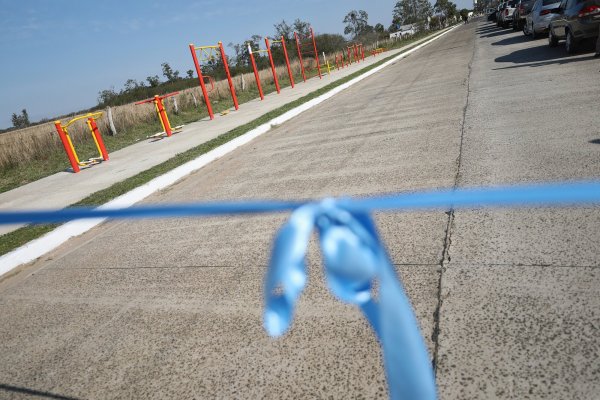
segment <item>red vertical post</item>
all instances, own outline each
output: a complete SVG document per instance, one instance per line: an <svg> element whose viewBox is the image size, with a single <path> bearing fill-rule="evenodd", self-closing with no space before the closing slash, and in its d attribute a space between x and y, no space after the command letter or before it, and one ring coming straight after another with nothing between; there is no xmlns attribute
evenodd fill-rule
<svg viewBox="0 0 600 400"><path fill-rule="evenodd" d="M71 165L74 173L80 172L80 168L77 162L67 135L64 131L60 121L55 121L55 126L60 138L68 158Z"/></svg>
<svg viewBox="0 0 600 400"><path fill-rule="evenodd" d="M109 158L107 150L104 143L98 127L94 118L91 117L87 119L89 123L92 131L92 133L97 142L101 152L104 161L107 161Z"/></svg>
<svg viewBox="0 0 600 400"><path fill-rule="evenodd" d="M172 136L172 132L171 128L162 100L162 98L157 95L155 95L154 101L155 101L159 115L166 133L168 137Z"/></svg>
<svg viewBox="0 0 600 400"><path fill-rule="evenodd" d="M298 55L301 68L301 70L304 82L306 82L306 76L303 62L301 48L300 41L297 33L295 31L294 34L297 46Z"/></svg>
<svg viewBox="0 0 600 400"><path fill-rule="evenodd" d="M230 90L233 100L235 109L239 111L239 106L238 101L235 90L230 71L228 64L227 58L221 41L218 43L219 47L222 61L223 61L224 67L227 77Z"/></svg>
<svg viewBox="0 0 600 400"><path fill-rule="evenodd" d="M189 46L193 59L198 77L207 108L210 119L214 119L214 116L212 108L202 73L198 60L195 47L192 43Z"/></svg>
<svg viewBox="0 0 600 400"><path fill-rule="evenodd" d="M274 81L276 88L278 94L280 94L280 87L274 62L272 55L270 44L268 38L265 38L266 47L270 62L273 75Z"/></svg>
<svg viewBox="0 0 600 400"><path fill-rule="evenodd" d="M294 80L293 75L290 64L288 55L284 35L283 37L282 35L281 40L283 51L285 57L287 69L291 84L291 87L294 88Z"/></svg>
<svg viewBox="0 0 600 400"><path fill-rule="evenodd" d="M365 61L365 54L364 45L361 44L361 50L362 56L362 60Z"/></svg>
<svg viewBox="0 0 600 400"><path fill-rule="evenodd" d="M318 73L321 80L322 78L321 70L320 66L319 57L314 34L312 27L311 26L310 30L313 44L315 56L315 58L317 65Z"/></svg>
<svg viewBox="0 0 600 400"><path fill-rule="evenodd" d="M348 59L348 63L352 63L351 54L351 47L348 47L347 49Z"/></svg>
<svg viewBox="0 0 600 400"><path fill-rule="evenodd" d="M252 65L253 67L255 78L259 92L261 100L264 100L264 96L261 85L259 73L257 67L255 60L254 53L252 49L250 44L248 44L248 49L251 60Z"/></svg>

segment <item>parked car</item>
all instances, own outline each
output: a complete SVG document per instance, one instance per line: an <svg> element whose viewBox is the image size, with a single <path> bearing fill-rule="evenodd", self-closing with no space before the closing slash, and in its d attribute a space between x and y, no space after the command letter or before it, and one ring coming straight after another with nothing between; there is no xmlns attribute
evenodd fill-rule
<svg viewBox="0 0 600 400"><path fill-rule="evenodd" d="M585 39L597 38L599 33L600 17L600 0L562 0L559 7L550 11L557 16L549 23L549 45L553 47L557 46L560 40L565 40L565 48L569 54L575 53L580 42Z"/></svg>
<svg viewBox="0 0 600 400"><path fill-rule="evenodd" d="M513 12L514 14L516 3L520 0L511 0L504 3L502 9L500 13L500 22L499 26L506 28L512 23L513 19Z"/></svg>
<svg viewBox="0 0 600 400"><path fill-rule="evenodd" d="M502 24L502 13L506 4L507 3L501 3L497 6L496 17L496 24L499 28Z"/></svg>
<svg viewBox="0 0 600 400"><path fill-rule="evenodd" d="M522 30L525 24L527 15L530 13L534 4L535 0L518 0L513 15L513 30L517 31Z"/></svg>
<svg viewBox="0 0 600 400"><path fill-rule="evenodd" d="M560 0L536 0L531 11L527 16L523 30L524 34L532 37L532 39L537 39L539 35L546 34L548 33L550 22L558 15L551 12L554 9L558 8L560 4Z"/></svg>

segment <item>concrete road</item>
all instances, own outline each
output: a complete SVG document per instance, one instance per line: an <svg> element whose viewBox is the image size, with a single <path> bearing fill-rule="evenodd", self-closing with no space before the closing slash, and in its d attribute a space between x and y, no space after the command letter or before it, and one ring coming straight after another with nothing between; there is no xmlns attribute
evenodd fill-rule
<svg viewBox="0 0 600 400"><path fill-rule="evenodd" d="M108 223L73 241L0 283L0 399L31 395L97 398L381 398L387 395L378 343L358 311L335 301L325 288L316 245L310 251L310 284L300 303L293 329L281 340L270 340L261 328L262 283L272 237L287 215ZM560 49L548 49L543 41L529 41L510 31L501 31L484 23L470 23L408 57L149 199L149 203L262 198L288 199L343 195L365 195L426 189L600 177L600 161L597 63L588 53L568 58ZM385 213L375 218L413 304L433 360L442 399L489 398L593 398L600 390L600 338L600 209Z"/></svg>

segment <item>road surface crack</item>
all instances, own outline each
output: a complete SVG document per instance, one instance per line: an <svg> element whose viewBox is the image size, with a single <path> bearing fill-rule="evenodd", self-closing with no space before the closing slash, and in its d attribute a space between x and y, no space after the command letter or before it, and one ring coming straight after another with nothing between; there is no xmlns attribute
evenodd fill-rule
<svg viewBox="0 0 600 400"><path fill-rule="evenodd" d="M455 211L452 207L446 214L448 215L445 238L443 244L442 256L439 264L440 268L439 278L437 292L437 305L433 315L434 319L434 326L432 334L432 339L434 346L432 365L435 374L437 374L440 327L440 315L443 304L443 297L442 293L444 272L447 264L451 261L450 251L455 215ZM463 108L459 152L456 163L456 173L453 188L458 189L462 163L463 147L466 125L466 117L469 106L470 94L470 88L472 69L476 48L476 42L473 40L473 49L468 66L468 72L465 84L467 92L465 104Z"/></svg>

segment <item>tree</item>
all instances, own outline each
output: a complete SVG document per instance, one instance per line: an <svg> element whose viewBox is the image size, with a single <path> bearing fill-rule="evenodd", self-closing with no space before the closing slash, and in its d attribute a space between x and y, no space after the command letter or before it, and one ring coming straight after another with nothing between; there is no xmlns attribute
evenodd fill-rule
<svg viewBox="0 0 600 400"><path fill-rule="evenodd" d="M124 91L126 92L130 92L140 87L142 87L144 86L143 82L139 82L139 84L136 80L132 79L129 79L125 82L124 87Z"/></svg>
<svg viewBox="0 0 600 400"><path fill-rule="evenodd" d="M161 64L163 74L167 79L170 83L171 82L175 81L179 79L179 71L174 71L167 62L165 62Z"/></svg>
<svg viewBox="0 0 600 400"><path fill-rule="evenodd" d="M401 0L396 3L393 14L393 23L402 25L407 24L423 23L433 14L433 10L428 0Z"/></svg>
<svg viewBox="0 0 600 400"><path fill-rule="evenodd" d="M463 21L467 21L468 19L469 10L467 9L461 9L460 11L460 15Z"/></svg>
<svg viewBox="0 0 600 400"><path fill-rule="evenodd" d="M285 20L282 20L282 22L274 25L275 31L275 37L278 39L283 36L284 37L286 41L291 41L293 38L294 29L293 26L289 25Z"/></svg>
<svg viewBox="0 0 600 400"><path fill-rule="evenodd" d="M263 38L261 35L253 34L250 39L245 42L248 44L250 44L254 52L260 49L260 45L261 41Z"/></svg>
<svg viewBox="0 0 600 400"><path fill-rule="evenodd" d="M452 2L448 0L437 0L433 7L434 11L440 18L441 24L446 25L448 19L456 15L457 11L457 6Z"/></svg>
<svg viewBox="0 0 600 400"><path fill-rule="evenodd" d="M155 76L148 76L146 79L146 80L150 86L151 87L157 87L160 83L160 79L158 75L153 75Z"/></svg>
<svg viewBox="0 0 600 400"><path fill-rule="evenodd" d="M186 71L187 77L188 79L192 79L194 76L194 70L191 69Z"/></svg>
<svg viewBox="0 0 600 400"><path fill-rule="evenodd" d="M380 34L385 33L385 28L383 24L379 23L374 26L374 31Z"/></svg>
<svg viewBox="0 0 600 400"><path fill-rule="evenodd" d="M235 62L237 67L243 67L244 65L243 52L243 47L245 47L241 44L235 44L231 41L228 45L228 47L232 48L235 54Z"/></svg>
<svg viewBox="0 0 600 400"><path fill-rule="evenodd" d="M98 103L100 106L104 106L109 104L119 96L119 94L114 90L114 86L109 89L103 90L98 93Z"/></svg>
<svg viewBox="0 0 600 400"><path fill-rule="evenodd" d="M23 109L20 115L13 113L11 117L11 122L12 120L13 127L18 129L27 127L30 123L28 115L26 109Z"/></svg>
<svg viewBox="0 0 600 400"><path fill-rule="evenodd" d="M332 55L336 53L341 49L346 47L347 45L346 39L341 35L337 34L317 34L315 38L317 46L320 52L325 52L328 56Z"/></svg>
<svg viewBox="0 0 600 400"><path fill-rule="evenodd" d="M296 19L293 24L292 26L293 26L294 31L303 36L309 36L310 34L310 30L311 26L309 22L303 21L299 20L301 19Z"/></svg>
<svg viewBox="0 0 600 400"><path fill-rule="evenodd" d="M356 38L366 31L368 30L368 13L363 10L355 11L357 10L352 10L344 17L343 23L347 25L344 30L344 34L350 34L354 38Z"/></svg>

